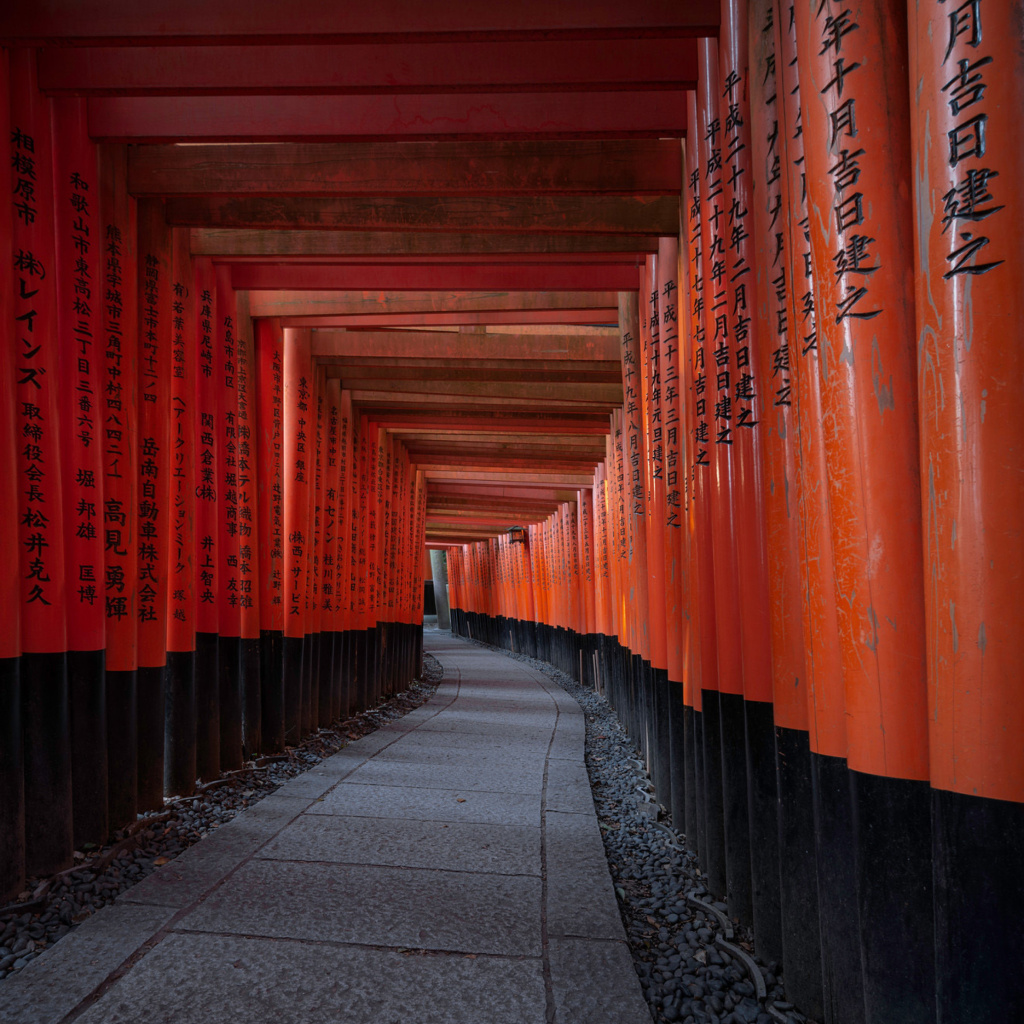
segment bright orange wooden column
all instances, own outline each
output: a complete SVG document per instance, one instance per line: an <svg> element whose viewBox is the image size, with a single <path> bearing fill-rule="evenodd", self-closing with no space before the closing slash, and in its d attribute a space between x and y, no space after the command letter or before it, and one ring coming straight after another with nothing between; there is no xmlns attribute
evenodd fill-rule
<svg viewBox="0 0 1024 1024"><path fill-rule="evenodd" d="M71 737L74 840L77 849L87 842L102 844L108 835L108 772L104 667L105 623L103 595L103 511L101 305L99 287L102 250L97 152L87 133L85 101L63 98L53 102L53 140L56 262L58 334L60 353L65 545L67 581L68 679Z"/></svg>
<svg viewBox="0 0 1024 1024"><path fill-rule="evenodd" d="M796 386L795 392L800 448L798 489L804 654L807 674L809 744L814 785L812 813L808 822L805 809L803 829L815 830L820 939L808 943L801 970L794 974L797 990L807 994L809 1008L827 1002L848 1019L855 1019L863 1004L862 982L855 958L860 938L845 894L856 891L853 854L849 839L851 814L846 762L847 749L845 704L833 564L831 508L823 426L822 385L804 155L805 137L797 53L795 10L791 4L784 9L780 30L780 72L783 87L776 93L786 140L785 172L782 183L784 206L788 214L786 246L792 284L788 296L788 319L795 339L789 367ZM795 815L801 812L800 786L789 805ZM812 930L799 931L804 940L814 939ZM811 788L809 779L803 788L803 801ZM806 924L814 928L813 915Z"/></svg>
<svg viewBox="0 0 1024 1024"><path fill-rule="evenodd" d="M285 742L297 743L302 730L302 698L303 650L308 629L307 586L310 553L309 518L315 449L315 396L310 353L310 333L306 330L285 328L283 372L284 380L283 411L284 456L283 461L284 547L284 617L283 662L285 705Z"/></svg>
<svg viewBox="0 0 1024 1024"><path fill-rule="evenodd" d="M218 401L215 434L219 448L218 543L218 650L220 750L220 770L235 770L242 765L241 682L241 625L239 555L238 448L238 364L235 297L228 265L217 265L215 269L216 311L213 340L214 354L214 379L218 386Z"/></svg>
<svg viewBox="0 0 1024 1024"><path fill-rule="evenodd" d="M257 490L259 509L257 525L258 555L259 618L261 642L261 727L264 749L271 753L284 748L284 684L281 661L281 647L284 624L284 552L285 548L283 485L283 401L284 387L283 364L283 335L279 324L267 318L255 320L256 396L258 407L258 427L256 433Z"/></svg>
<svg viewBox="0 0 1024 1024"><path fill-rule="evenodd" d="M37 90L34 51L11 50L11 115L8 156L13 181L7 200L13 212L15 375L15 421L19 502L17 525L20 553L21 643L26 865L29 875L47 875L72 864L72 777L67 668L67 602L59 389L58 278L54 231L54 200L50 103Z"/></svg>
<svg viewBox="0 0 1024 1024"><path fill-rule="evenodd" d="M324 495L323 523L324 541L322 592L324 649L322 653L326 666L322 665L323 687L321 693L321 711L328 725L338 717L341 649L339 600L340 584L339 563L339 512L342 508L341 484L342 478L343 440L341 436L341 395L340 380L329 378L326 382L327 443L323 453Z"/></svg>
<svg viewBox="0 0 1024 1024"><path fill-rule="evenodd" d="M137 678L138 810L163 808L167 613L170 541L170 388L172 361L172 250L170 230L164 221L162 205L147 199L138 206L138 475L138 663Z"/></svg>
<svg viewBox="0 0 1024 1024"><path fill-rule="evenodd" d="M220 614L219 502L221 490L220 446L218 442L218 354L216 350L217 289L212 265L208 259L198 258L193 261L198 364L196 396L198 413L196 420L197 498L195 525L197 542L196 587L197 592L196 681L197 774L205 780L216 778L220 771L220 707L218 638Z"/></svg>
<svg viewBox="0 0 1024 1024"><path fill-rule="evenodd" d="M172 235L171 368L169 422L169 471L170 477L168 515L169 540L167 590L167 709L164 786L166 795L187 795L194 792L196 775L196 721L195 666L197 593L196 564L197 559L196 528L197 487L199 478L196 455L197 385L197 346L194 281L187 229L175 228Z"/></svg>
<svg viewBox="0 0 1024 1024"><path fill-rule="evenodd" d="M260 627L260 589L258 551L259 527L258 460L258 422L255 342L253 321L249 315L248 293L236 294L236 330L238 417L238 557L240 625L240 667L242 702L242 755L249 759L262 752L262 681Z"/></svg>
<svg viewBox="0 0 1024 1024"><path fill-rule="evenodd" d="M6 901L21 891L24 881L24 778L20 670L21 643L20 560L20 537L17 529L0 530L0 612L7 627L0 632L0 900ZM14 277L12 260L0 260L0 433L0 522L15 523L19 512L19 470L16 441L15 393L17 341L12 326L14 322ZM10 139L10 74L8 50L0 50L0 137ZM14 212L11 203L0 203L0 245L11 252ZM5 196L11 194L11 161L5 160L0 168L0 188Z"/></svg>
<svg viewBox="0 0 1024 1024"><path fill-rule="evenodd" d="M354 689L356 680L355 639L358 624L355 618L355 601L358 552L357 522L354 512L356 500L355 487L358 480L358 450L355 440L355 418L353 414L350 391L343 390L341 395L340 444L341 477L339 484L338 527L339 534L336 576L338 583L339 629L342 635L342 674L339 698L339 716L347 718L354 710L356 695Z"/></svg>
<svg viewBox="0 0 1024 1024"><path fill-rule="evenodd" d="M303 722L304 731L313 732L319 727L320 669L322 662L322 601L323 507L324 497L323 456L326 443L325 374L322 366L314 364L313 374L315 393L313 410L315 417L315 442L312 453L311 500L310 507L310 534L312 541L310 556L310 570L307 580L307 599L309 603L309 618L307 631L308 645L307 659L304 671Z"/></svg>
<svg viewBox="0 0 1024 1024"><path fill-rule="evenodd" d="M854 13L836 4L816 5L800 0L795 7L801 93L816 100L804 104L805 160L829 488L840 645L843 668L856 867L859 876L860 946L866 1020L930 1020L934 1013L933 934L927 780L929 771L917 406L910 148L904 7L893 0ZM905 903L896 928L883 925L883 904Z"/></svg>
<svg viewBox="0 0 1024 1024"><path fill-rule="evenodd" d="M974 3L920 4L909 7L911 112L916 242L917 381L920 411L928 692L929 760L932 800L938 1011L939 1019L1007 1019L1024 1015L1018 966L1024 957L1019 921L1023 908L1015 851L1024 846L1024 709L1019 678L1024 642L1021 576L1024 487L1021 470L1024 418L1016 395L1024 366L1019 336L1024 314L1021 178L1024 166L1020 135L1024 88L1019 8L978 0ZM973 920L986 921L984 935L970 925Z"/></svg>
<svg viewBox="0 0 1024 1024"><path fill-rule="evenodd" d="M781 955L778 901L779 876L771 665L771 648L764 507L763 435L766 400L760 389L759 335L765 326L757 311L756 266L760 252L755 227L754 173L752 155L748 23L748 0L723 0L720 42L720 84L725 205L728 212L726 243L731 390L735 428L734 443L735 477L732 495L736 542L738 598L744 699L741 705L726 699L722 701L723 758L727 805L730 905L739 916L752 915L756 943L773 959ZM737 873L748 888L747 894L738 893L731 877ZM732 854L737 841L743 845L745 830L747 851Z"/></svg>
<svg viewBox="0 0 1024 1024"><path fill-rule="evenodd" d="M722 785L724 776L720 720L721 694L732 704L742 693L742 651L740 634L735 525L732 493L736 478L734 420L730 364L733 358L730 334L728 261L726 252L728 211L724 189L723 137L719 106L720 89L718 47L712 39L699 43L700 78L697 108L698 157L701 177L703 313L704 343L698 351L703 354L703 366L694 386L704 388L709 428L708 455L710 466L708 501L709 529L712 550L713 588L707 592L714 604L717 675L703 674L702 717L704 742L705 794L709 885L712 891L723 894L729 889L727 839ZM732 860L742 906L744 869L739 844Z"/></svg>
<svg viewBox="0 0 1024 1024"><path fill-rule="evenodd" d="M684 429L682 412L685 390L682 386L679 327L679 297L686 294L679 289L679 239L674 237L659 239L656 286L661 371L663 392L663 424L665 503L663 510L665 598L666 604L667 707L671 780L671 810L678 827L685 829L686 777L686 755L693 752L685 740L683 700L684 661L689 652L690 618L683 597L688 588L689 560L683 546L687 499L687 469L684 459Z"/></svg>
<svg viewBox="0 0 1024 1024"><path fill-rule="evenodd" d="M134 821L137 807L136 683L138 614L136 603L138 540L136 512L138 458L136 420L138 377L136 226L136 203L127 191L127 154L124 147L104 146L100 154L100 192L103 239L102 288L109 300L104 304L104 360L102 412L104 443L103 517L104 547L104 608L106 619L106 689L108 744L108 805L111 825Z"/></svg>
<svg viewBox="0 0 1024 1024"><path fill-rule="evenodd" d="M665 542L664 523L666 503L664 446L663 388L660 343L660 323L657 299L657 257L649 254L641 274L638 309L642 366L641 388L645 455L644 464L646 500L643 519L647 557L647 577L651 663L658 672L667 671L667 650L665 596Z"/></svg>

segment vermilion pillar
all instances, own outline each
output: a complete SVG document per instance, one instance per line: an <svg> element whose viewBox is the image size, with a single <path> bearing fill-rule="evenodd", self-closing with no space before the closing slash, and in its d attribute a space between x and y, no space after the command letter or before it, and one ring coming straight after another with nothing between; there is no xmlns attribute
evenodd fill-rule
<svg viewBox="0 0 1024 1024"><path fill-rule="evenodd" d="M918 444L910 149L904 6L893 2L853 11L838 4L798 1L796 15L809 210L826 455L831 504L835 582L854 813L854 845L859 879L860 953L864 984L863 1020L932 1020L934 1013L933 932L929 830L928 755L921 522ZM905 907L894 926L890 912L894 903Z"/></svg>
<svg viewBox="0 0 1024 1024"><path fill-rule="evenodd" d="M1020 470L1024 420L1016 394L1024 366L1019 336L1024 310L1021 178L1024 166L1020 135L1024 88L1019 8L986 1L941 4L933 1L910 6L910 83L916 243L917 379L920 405L922 502L924 513L926 644L935 898L937 1014L940 1021L1024 1018L1024 995L1019 976L1024 944L1019 924L1024 908L1016 852L1024 847L1024 708L1019 681L1024 640L1021 578L1024 486ZM984 934L971 925L985 920Z"/></svg>
<svg viewBox="0 0 1024 1024"><path fill-rule="evenodd" d="M697 97L695 92L687 92L688 120L695 128L687 134L684 152L684 201L686 221L686 263L689 279L687 317L688 332L684 340L683 367L687 393L684 415L686 426L686 464L690 482L691 496L687 526L692 562L690 581L690 611L695 624L693 656L690 661L690 690L692 717L693 767L693 807L687 827L687 837L708 871L724 881L724 855L721 850L721 827L711 829L712 846L708 847L706 777L704 763L703 687L714 688L717 671L717 652L715 622L713 560L710 511L710 453L713 401L709 409L706 356L703 218L704 173L697 136Z"/></svg>
<svg viewBox="0 0 1024 1024"><path fill-rule="evenodd" d="M261 317L255 323L256 394L258 413L256 457L257 461L259 600L262 740L266 751L275 752L284 748L284 707L285 691L282 664L282 640L285 617L284 602L284 493L283 472L284 458L283 397L284 393L283 334L279 323Z"/></svg>
<svg viewBox="0 0 1024 1024"><path fill-rule="evenodd" d="M259 522L257 436L257 405L253 324L249 314L248 293L238 293L236 297L236 331L238 418L237 428L238 556L240 627L241 644L240 667L242 698L242 738L243 756L250 758L262 751L262 681L260 643L260 593L258 554Z"/></svg>
<svg viewBox="0 0 1024 1024"><path fill-rule="evenodd" d="M761 254L754 221L755 189L752 150L747 0L723 0L720 45L720 84L725 201L727 209L726 259L728 270L728 316L732 361L729 366L735 428L734 449L736 476L732 495L736 533L743 682L743 723L728 719L734 702L723 701L723 744L728 744L730 736L744 731L747 766L734 781L731 769L736 760L725 752L726 795L742 793L742 808L727 807L727 832L748 830L752 914L756 941L767 957L780 955L778 892L779 875L772 707L771 652L764 508L765 484L762 462L766 396L759 391L760 371L759 335L765 326L756 309L756 265Z"/></svg>
<svg viewBox="0 0 1024 1024"><path fill-rule="evenodd" d="M794 362L801 359L799 322L794 305L793 231L802 199L787 188L789 127L785 113L799 99L779 65L784 59L775 0L756 0L750 7L750 104L755 200L752 206L756 236L758 381L756 389L761 400L764 484L768 569L767 605L771 628L771 675L774 722L773 785L766 793L756 772L751 774L761 808L772 807L772 825L778 837L779 861L787 869L775 873L778 911L774 956L783 960L788 994L811 1015L821 1015L821 969L813 804L808 730L808 693L803 634L803 582L800 553L800 447ZM765 939L759 927L756 940L771 949L772 936ZM796 67L784 69L795 79Z"/></svg>
<svg viewBox="0 0 1024 1024"><path fill-rule="evenodd" d="M689 656L691 624L688 605L689 575L689 552L684 548L688 482L682 406L686 392L682 378L679 328L680 316L679 299L687 293L679 290L679 239L660 238L655 287L659 327L659 341L662 393L662 434L665 483L665 504L661 514L665 536L664 559L666 618L667 709L671 774L671 808L674 824L685 831L687 754L693 754L685 737L686 718L683 699L684 665Z"/></svg>
<svg viewBox="0 0 1024 1024"><path fill-rule="evenodd" d="M658 276L657 255L647 257L640 284L640 318L642 350L645 371L643 392L647 460L647 504L645 521L647 552L647 574L651 645L650 732L654 783L661 803L671 807L671 778L668 695L665 562L665 513L666 509L664 404L657 280Z"/></svg>
<svg viewBox="0 0 1024 1024"><path fill-rule="evenodd" d="M338 715L341 646L338 604L339 584L338 559L339 510L342 506L340 493L341 473L341 397L340 380L328 379L326 385L327 442L323 451L324 497L323 519L324 541L322 593L324 645L328 649L321 696L322 714L328 726Z"/></svg>
<svg viewBox="0 0 1024 1024"><path fill-rule="evenodd" d="M309 550L309 510L311 481L314 468L312 456L315 451L315 408L308 331L285 328L283 374L284 379L283 416L284 454L283 463L284 535L284 609L283 664L285 704L285 741L296 743L300 737L302 706L302 656L307 617L306 597Z"/></svg>
<svg viewBox="0 0 1024 1024"><path fill-rule="evenodd" d="M103 471L100 405L102 397L101 296L99 289L102 248L97 152L87 133L84 100L60 99L53 102L54 187L58 338L59 342L64 478L64 527L68 581L68 678L71 731L74 840L77 849L89 841L101 846L109 833L105 664L105 622L103 596Z"/></svg>
<svg viewBox="0 0 1024 1024"><path fill-rule="evenodd" d="M8 198L13 215L15 393L21 629L22 714L24 741L26 867L29 874L46 875L70 865L72 850L71 741L68 705L65 552L62 481L57 256L54 239L54 202L50 103L37 91L34 53L24 50L11 51L11 115L8 156L13 182Z"/></svg>
<svg viewBox="0 0 1024 1024"><path fill-rule="evenodd" d="M0 633L0 899L5 901L20 892L24 881L24 789L20 671L21 640L20 563L20 538L16 530L0 530L0 613L8 627ZM19 467L17 455L15 404L17 339L14 330L14 278L12 260L0 260L0 516L5 523L17 522L19 504ZM0 50L0 138L10 138L10 75L8 50ZM12 252L13 214L11 203L0 203L0 245ZM10 161L0 166L0 188L5 196L11 193Z"/></svg>
<svg viewBox="0 0 1024 1024"><path fill-rule="evenodd" d="M215 267L216 317L214 324L214 371L218 389L216 437L219 447L218 555L219 583L218 673L220 742L220 769L236 770L242 764L241 630L239 551L238 450L238 362L235 297L230 278L230 267L219 265Z"/></svg>
<svg viewBox="0 0 1024 1024"><path fill-rule="evenodd" d="M726 248L729 238L723 150L725 143L719 103L720 86L718 45L714 39L699 43L698 152L701 173L704 363L699 384L704 390L709 428L708 455L710 462L708 509L712 549L713 585L717 649L717 676L704 676L702 702L709 885L716 894L733 893L729 909L749 916L750 885L749 838L737 813L739 801L734 728L723 730L721 721L723 692L729 720L734 727L742 697L742 651L740 638L736 524L733 499L736 471L732 377L735 358L730 311L728 262ZM711 852L715 847L722 849L723 861L719 864ZM733 829L728 831L726 813L731 812ZM734 770L726 772L726 759Z"/></svg>
<svg viewBox="0 0 1024 1024"><path fill-rule="evenodd" d="M217 290L212 264L205 257L194 260L194 301L197 355L196 382L196 510L195 514L197 611L196 616L196 765L199 778L209 781L220 774L220 711L218 638L220 577L218 508L221 484L218 432L219 379L218 372L220 361L216 352Z"/></svg>
<svg viewBox="0 0 1024 1024"><path fill-rule="evenodd" d="M138 619L137 595L138 561L137 478L138 457L136 420L138 381L136 203L127 193L127 154L124 147L105 146L100 155L100 193L103 234L102 286L106 300L103 305L104 368L102 389L103 459L104 612L106 621L106 690L108 745L108 806L111 829L135 820L137 805L137 743L136 686Z"/></svg>
<svg viewBox="0 0 1024 1024"><path fill-rule="evenodd" d="M815 994L817 976L822 1008L840 1019L856 1019L863 1002L858 950L859 936L848 773L845 705L833 566L831 502L825 453L824 415L808 205L803 105L798 68L796 9L791 2L781 8L779 69L784 83L776 98L785 125L786 153L783 199L788 218L787 237L792 286L787 297L795 348L791 355L790 372L795 381L800 451L799 522L804 654L808 681L809 742L813 785L796 783L790 804L795 814L805 803L806 790L811 790L816 852L820 942L817 966L809 948L804 967L805 992Z"/></svg>
<svg viewBox="0 0 1024 1024"><path fill-rule="evenodd" d="M197 365L194 279L190 255L188 229L177 228L173 230L172 301L168 471L170 476L168 518L169 539L167 593L167 658L164 791L167 796L188 795L194 791L196 775L196 704L195 683L197 584L196 506L199 477L196 457Z"/></svg>
<svg viewBox="0 0 1024 1024"><path fill-rule="evenodd" d="M172 265L171 232L164 221L161 203L145 199L138 208L138 265L139 299L138 336L138 587L137 591L138 631L137 715L138 727L138 801L140 811L163 807L166 662L171 459L169 449L172 313Z"/></svg>

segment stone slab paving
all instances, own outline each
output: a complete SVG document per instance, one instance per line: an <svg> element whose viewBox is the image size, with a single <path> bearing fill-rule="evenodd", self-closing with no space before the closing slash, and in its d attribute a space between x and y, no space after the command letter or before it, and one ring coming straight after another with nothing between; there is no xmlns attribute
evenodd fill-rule
<svg viewBox="0 0 1024 1024"><path fill-rule="evenodd" d="M412 713L359 740L255 805L151 875L0 986L0 1024L339 1024L651 1024L622 930L584 765L584 723L580 707L550 680L519 662L437 631L427 631L424 644L446 670L435 697Z"/></svg>

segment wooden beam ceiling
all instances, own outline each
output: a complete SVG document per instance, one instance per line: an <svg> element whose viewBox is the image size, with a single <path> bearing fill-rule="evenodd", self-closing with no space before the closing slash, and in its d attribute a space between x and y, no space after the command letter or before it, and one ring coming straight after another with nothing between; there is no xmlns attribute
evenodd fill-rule
<svg viewBox="0 0 1024 1024"><path fill-rule="evenodd" d="M610 411L622 402L617 324L619 291L636 291L643 262L679 226L686 91L696 85L697 37L718 34L719 0L517 0L516 4L398 0L360 6L329 0L248 0L243 14L225 0L50 0L0 6L0 45L38 46L38 82L48 95L82 98L94 139L125 147L129 192L161 204L168 224L187 229L193 256L228 266L241 308L290 328L312 329L312 356L351 393L354 410L394 434L428 481L428 543L457 543L495 535L516 524L540 521L592 483L594 467L604 456Z"/></svg>

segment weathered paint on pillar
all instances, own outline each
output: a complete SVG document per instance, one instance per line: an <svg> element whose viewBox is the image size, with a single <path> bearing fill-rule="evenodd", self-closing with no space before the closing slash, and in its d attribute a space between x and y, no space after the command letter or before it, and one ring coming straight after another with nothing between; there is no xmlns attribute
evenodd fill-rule
<svg viewBox="0 0 1024 1024"><path fill-rule="evenodd" d="M926 0L909 5L911 114L916 249L917 377L920 411L929 742L935 895L937 1010L938 1020L1018 1019L1024 1016L1024 994L1018 973L1024 950L1019 921L1024 910L1017 853L1024 845L1024 709L1019 682L1024 643L1021 569L1024 480L1021 471L1024 418L1017 393L1024 369L1019 334L1024 317L1024 250L1020 188L1024 166L1020 132L1024 95L1020 4Z"/></svg>

